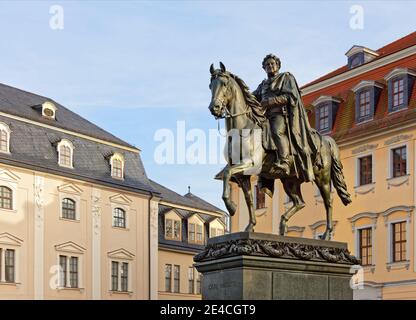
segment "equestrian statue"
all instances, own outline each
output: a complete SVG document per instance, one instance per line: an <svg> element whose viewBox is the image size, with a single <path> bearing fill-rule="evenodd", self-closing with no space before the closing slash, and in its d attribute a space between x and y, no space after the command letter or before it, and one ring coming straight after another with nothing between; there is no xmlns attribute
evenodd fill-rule
<svg viewBox="0 0 416 320"><path fill-rule="evenodd" d="M242 79L226 70L224 64L220 62L220 69L215 69L211 64L210 71L211 75L210 86L212 96L209 109L213 116L224 119L227 133L226 150L227 166L222 170L223 188L223 199L227 209L231 216L236 213L236 205L231 201L230 194L231 190L230 181L236 182L243 191L249 214L249 222L244 231L253 232L256 224L256 219L251 188L251 176L258 175L258 185L268 196L273 197L275 179L280 179L287 195L292 202L292 206L282 214L279 227L279 235L286 235L288 219L305 206L300 187L303 182L312 182L316 184L322 197L326 211L326 229L321 238L329 241L333 230L331 181L344 206L352 202L344 179L339 150L334 139L329 136L323 136L310 126L307 114L302 102L300 90L293 75L288 72L279 73L281 62L277 56L270 54L264 58L262 65L267 75L267 79L263 80L255 91L251 92Z"/></svg>

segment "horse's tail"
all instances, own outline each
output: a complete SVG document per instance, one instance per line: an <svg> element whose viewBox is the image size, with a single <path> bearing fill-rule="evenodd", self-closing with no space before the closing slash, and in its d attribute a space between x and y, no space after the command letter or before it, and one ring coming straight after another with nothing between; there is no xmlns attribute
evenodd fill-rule
<svg viewBox="0 0 416 320"><path fill-rule="evenodd" d="M332 138L327 136L325 138L328 142L330 148L331 158L332 158L331 165L331 178L338 195L342 201L345 206L352 202L350 195L348 192L343 173L343 168L342 164L340 160L340 155L338 147L335 142Z"/></svg>

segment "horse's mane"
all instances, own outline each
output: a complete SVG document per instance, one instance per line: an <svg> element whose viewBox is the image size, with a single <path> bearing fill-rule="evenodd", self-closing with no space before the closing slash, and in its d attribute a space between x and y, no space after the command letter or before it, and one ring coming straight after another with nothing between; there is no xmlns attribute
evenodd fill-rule
<svg viewBox="0 0 416 320"><path fill-rule="evenodd" d="M248 116L256 123L261 127L266 120L265 113L264 107L263 109L261 105L258 101L257 98L253 95L248 87L242 79L236 75L228 71L226 73L232 78L236 81L242 92L247 105L249 107L249 111Z"/></svg>

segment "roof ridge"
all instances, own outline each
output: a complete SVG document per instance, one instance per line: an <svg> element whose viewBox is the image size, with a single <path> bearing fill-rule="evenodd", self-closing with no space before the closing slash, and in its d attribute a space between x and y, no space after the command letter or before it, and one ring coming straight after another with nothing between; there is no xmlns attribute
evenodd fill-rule
<svg viewBox="0 0 416 320"><path fill-rule="evenodd" d="M380 55L373 60L372 60L361 65L369 63L378 59L384 57L388 56L394 53L405 49L412 45L416 45L416 39L414 43L409 45L387 53L382 52L386 48L393 45L398 43L406 38L416 37L416 30L410 33L385 45L374 51ZM344 65L332 70L317 78L308 82L300 87L301 90L312 85L331 78L341 74L352 69L341 70L348 67L348 64L344 64ZM362 46L366 48L368 47Z"/></svg>
<svg viewBox="0 0 416 320"><path fill-rule="evenodd" d="M1 98L6 104L1 111L8 114L17 116L43 124L47 124L54 127L63 129L101 140L111 142L118 145L135 149L140 150L140 149L120 138L68 108L51 98L6 84L0 83L1 92L0 93ZM80 125L78 126L71 125L71 121L61 121L66 118L58 116L55 122L45 122L40 119L40 115L31 114L29 108L41 103L49 101L55 104L71 118L80 120Z"/></svg>

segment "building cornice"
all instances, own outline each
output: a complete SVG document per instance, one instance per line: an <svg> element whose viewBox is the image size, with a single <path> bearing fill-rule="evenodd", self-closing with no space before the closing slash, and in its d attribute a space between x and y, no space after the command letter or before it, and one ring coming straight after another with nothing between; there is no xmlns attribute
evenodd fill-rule
<svg viewBox="0 0 416 320"><path fill-rule="evenodd" d="M301 89L302 93L302 96L304 96L333 85L358 76L372 70L389 64L412 55L416 54L416 45L404 49L386 56L367 63L352 69L330 78L308 86L306 86Z"/></svg>
<svg viewBox="0 0 416 320"><path fill-rule="evenodd" d="M81 181L84 183L90 183L95 184L112 191L117 190L119 193L121 189L126 192L130 192L136 196L143 196L146 198L153 194L157 196L160 194L158 192L143 189L139 189L127 186L119 185L115 185L109 182L102 181L76 174L72 173L68 173L63 171L55 170L14 160L5 159L0 157L0 164L3 165L13 167L18 167L19 169L26 170L34 171L40 173L47 174L61 178L71 179L78 182Z"/></svg>
<svg viewBox="0 0 416 320"><path fill-rule="evenodd" d="M406 129L411 128L416 126L414 119L412 119L406 122L411 122L406 124L400 123L399 123L389 130L387 130L384 128L376 129L372 131L369 132L371 133L365 133L359 137L355 137L343 139L338 140L337 143L340 148L345 148L355 144L358 144L362 142L368 142L369 137L374 138L378 138L378 137L386 135L391 134L397 131L401 133Z"/></svg>
<svg viewBox="0 0 416 320"><path fill-rule="evenodd" d="M1 112L0 111L0 116L4 116L4 117L20 121L26 123L49 129L60 132L64 133L81 138L95 142L107 145L128 151L136 153L140 153L141 150L137 148L132 148L115 143L100 139L94 137L68 130L56 127L56 126L49 125L32 120L17 116Z"/></svg>

